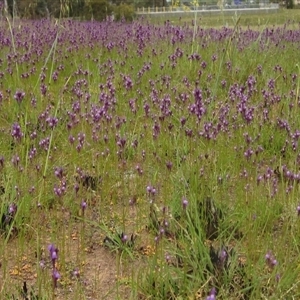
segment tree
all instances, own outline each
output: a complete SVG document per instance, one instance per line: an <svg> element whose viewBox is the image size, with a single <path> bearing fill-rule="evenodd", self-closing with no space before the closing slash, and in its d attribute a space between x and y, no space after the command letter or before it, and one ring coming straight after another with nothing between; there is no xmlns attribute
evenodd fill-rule
<svg viewBox="0 0 300 300"><path fill-rule="evenodd" d="M14 0L7 0L7 11L10 16L15 17L17 15L16 12L16 1Z"/></svg>
<svg viewBox="0 0 300 300"><path fill-rule="evenodd" d="M139 7L166 7L167 5L167 1L165 0L145 0L141 1L137 1L136 6Z"/></svg>
<svg viewBox="0 0 300 300"><path fill-rule="evenodd" d="M113 10L111 5L109 4L107 0L90 0L85 6L84 13L84 17L87 19L94 19L100 21L104 20L107 16L110 16Z"/></svg>
<svg viewBox="0 0 300 300"><path fill-rule="evenodd" d="M287 9L293 9L294 7L294 0L286 0L286 3Z"/></svg>
<svg viewBox="0 0 300 300"><path fill-rule="evenodd" d="M59 18L61 14L61 4L60 0L46 0L47 8L49 10L50 16L57 18Z"/></svg>
<svg viewBox="0 0 300 300"><path fill-rule="evenodd" d="M9 14L13 17L19 16L18 17L31 19L34 18L41 18L53 16L58 17L60 16L60 0L7 0L7 10Z"/></svg>
<svg viewBox="0 0 300 300"><path fill-rule="evenodd" d="M50 13L46 2L45 0L41 0L39 1L38 1L36 6L35 9L35 15L38 17L43 18L47 17L48 18L50 17Z"/></svg>
<svg viewBox="0 0 300 300"><path fill-rule="evenodd" d="M135 1L133 0L111 0L110 2L115 5L119 5L124 4L133 5ZM142 2L141 0L140 2Z"/></svg>
<svg viewBox="0 0 300 300"><path fill-rule="evenodd" d="M73 0L71 8L71 16L74 17L81 17L83 14L84 9L86 4L85 5L85 0Z"/></svg>
<svg viewBox="0 0 300 300"><path fill-rule="evenodd" d="M135 10L133 5L123 4L119 4L121 5L116 6L114 10L116 20L120 20L124 19L127 21L132 21L134 17L135 13Z"/></svg>

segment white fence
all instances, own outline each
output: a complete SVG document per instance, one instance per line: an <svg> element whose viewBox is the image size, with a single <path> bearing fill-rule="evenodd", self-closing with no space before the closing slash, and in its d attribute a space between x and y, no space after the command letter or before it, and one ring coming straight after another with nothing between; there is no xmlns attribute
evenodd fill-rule
<svg viewBox="0 0 300 300"><path fill-rule="evenodd" d="M136 13L141 15L148 14L159 14L157 15L166 14L178 14L176 13L185 14L189 14L197 12L212 11L234 11L238 10L243 11L250 11L264 10L262 11L269 10L273 10L277 11L279 8L279 4L271 3L260 3L256 4L246 3L242 3L237 5L233 4L233 5L226 4L219 2L218 4L212 5L206 4L208 5L194 6L179 6L157 7L149 7L145 8L145 7L137 9Z"/></svg>

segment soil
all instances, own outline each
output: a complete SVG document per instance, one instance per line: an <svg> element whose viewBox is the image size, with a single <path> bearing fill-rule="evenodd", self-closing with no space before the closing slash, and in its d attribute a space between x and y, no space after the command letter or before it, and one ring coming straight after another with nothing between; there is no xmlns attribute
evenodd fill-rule
<svg viewBox="0 0 300 300"><path fill-rule="evenodd" d="M70 230L70 218L66 215L60 218L56 219L64 220L56 227L64 230L65 239L55 241L54 245L60 249L56 266L61 276L57 283L54 299L60 300L91 299L105 299L109 300L118 299L130 299L131 295L130 279L137 273L142 263L142 257L147 255L147 245L135 245L131 258L127 252L117 251L112 242L104 243L106 235L99 227L71 220L73 228ZM22 294L27 288L28 300L31 290L34 294L38 294L37 277L41 278L41 297L35 299L49 299L53 298L48 293L52 293L53 289L52 272L52 267L47 246L53 242L48 238L40 239L39 244L43 246L37 251L35 246L37 242L34 236L26 235L27 241L21 242L17 232L13 232L5 247L0 247L0 295L7 295L8 299L27 299ZM46 236L51 236L51 215L37 222L44 222L42 232L46 230ZM4 245L5 237L3 233L1 239ZM37 223L35 227L40 226L42 225ZM128 217L133 217L131 212ZM55 233L56 237L62 236Z"/></svg>

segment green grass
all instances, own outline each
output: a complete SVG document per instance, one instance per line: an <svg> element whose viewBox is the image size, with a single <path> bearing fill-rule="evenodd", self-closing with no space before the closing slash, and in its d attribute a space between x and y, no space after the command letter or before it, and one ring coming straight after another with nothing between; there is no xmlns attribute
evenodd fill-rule
<svg viewBox="0 0 300 300"><path fill-rule="evenodd" d="M282 25L287 23L293 28L297 28L300 20L299 13L299 9L295 9L291 10L290 9L280 8L277 12L263 13L248 13L239 12L230 14L226 13L212 14L208 15L200 12L196 13L195 17L185 17L184 15L180 17L169 16L157 17L159 16L152 17L148 17L148 20L152 23L158 23L162 24L168 20L175 24L182 25L186 23L190 23L192 19L196 19L197 25L208 28L213 27L215 28L225 26L234 27L236 23L236 19L241 16L240 22L240 26L245 27L250 26L259 30L267 26L275 26ZM147 19L147 15L145 18Z"/></svg>

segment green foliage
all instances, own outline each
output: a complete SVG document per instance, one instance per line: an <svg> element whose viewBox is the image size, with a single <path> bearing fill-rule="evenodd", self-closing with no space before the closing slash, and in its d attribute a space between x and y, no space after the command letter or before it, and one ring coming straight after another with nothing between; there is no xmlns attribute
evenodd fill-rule
<svg viewBox="0 0 300 300"><path fill-rule="evenodd" d="M81 17L84 11L85 6L85 2L87 1L83 0L78 0L74 2L73 1L71 8L71 16L74 17Z"/></svg>
<svg viewBox="0 0 300 300"><path fill-rule="evenodd" d="M140 1L136 1L135 5L138 7L164 7L168 6L168 2L165 0L144 0ZM169 3L170 5L170 2Z"/></svg>
<svg viewBox="0 0 300 300"><path fill-rule="evenodd" d="M49 10L48 10L46 2L43 0L39 1L38 1L36 6L35 9L35 15L40 17L44 18L49 16Z"/></svg>
<svg viewBox="0 0 300 300"><path fill-rule="evenodd" d="M136 0L111 0L110 2L114 5L128 4L129 5L133 4L135 1Z"/></svg>
<svg viewBox="0 0 300 300"><path fill-rule="evenodd" d="M8 0L8 13L12 16L18 16L22 18L34 19L39 18L53 17L57 18L62 17L79 17L89 19L93 18L100 21L106 18L106 16L111 14L112 8L110 2L106 0L91 0L93 1L77 0L62 1L58 0L39 0L35 1L27 0Z"/></svg>
<svg viewBox="0 0 300 300"><path fill-rule="evenodd" d="M112 11L112 7L107 0L93 0L87 3L86 3L84 11L84 18L87 19L94 19L98 21L106 20L105 19L106 17L111 15Z"/></svg>
<svg viewBox="0 0 300 300"><path fill-rule="evenodd" d="M294 7L294 0L286 0L286 5L287 9L293 9Z"/></svg>
<svg viewBox="0 0 300 300"><path fill-rule="evenodd" d="M135 10L133 6L132 5L124 4L122 3L114 8L115 19L118 21L124 19L127 21L132 21L134 18L135 14Z"/></svg>

